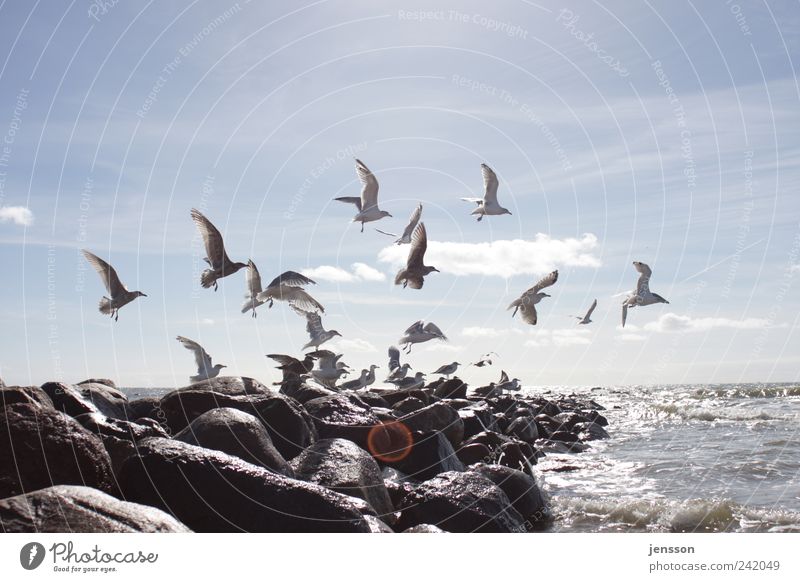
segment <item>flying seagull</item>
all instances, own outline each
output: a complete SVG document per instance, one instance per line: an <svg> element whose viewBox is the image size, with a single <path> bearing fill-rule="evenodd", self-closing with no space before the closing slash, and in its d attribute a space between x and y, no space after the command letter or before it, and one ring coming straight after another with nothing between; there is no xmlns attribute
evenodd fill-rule
<svg viewBox="0 0 800 582"><path fill-rule="evenodd" d="M379 209L377 199L379 186L377 180L372 172L360 160L356 159L356 172L362 184L362 189L360 197L338 197L335 200L347 203L352 203L357 207L358 211L352 221L355 222L361 222L361 231L363 234L364 228L364 223L380 220L385 217L392 217L390 213Z"/></svg>
<svg viewBox="0 0 800 582"><path fill-rule="evenodd" d="M399 340L400 345L405 345L407 353L410 353L412 345L416 343L422 343L434 339L439 339L443 341L448 341L446 336L434 323L430 322L424 324L421 320L416 322L405 331L405 335Z"/></svg>
<svg viewBox="0 0 800 582"><path fill-rule="evenodd" d="M216 292L218 288L217 280L233 274L249 265L239 262L232 262L227 255L221 233L203 214L196 209L191 209L191 216L203 239L207 256L203 259L211 267L203 271L201 275L201 283L204 288L209 288L213 286Z"/></svg>
<svg viewBox="0 0 800 582"><path fill-rule="evenodd" d="M577 316L573 316L578 320L578 324L587 324L592 323L591 316L597 305L597 300L595 299L587 312L584 317Z"/></svg>
<svg viewBox="0 0 800 582"><path fill-rule="evenodd" d="M139 291L129 291L121 282L115 270L112 266L89 251L85 249L81 251L87 260L99 274L110 297L103 296L99 303L99 312L112 316L117 322L119 309L140 296L146 297L147 295Z"/></svg>
<svg viewBox="0 0 800 582"><path fill-rule="evenodd" d="M462 198L462 200L475 203L478 205L471 214L478 216L477 220L481 221L484 216L494 215L513 214L508 210L500 206L497 200L498 179L494 171L487 164L481 164L481 168L484 181L485 192L483 198Z"/></svg>
<svg viewBox="0 0 800 582"><path fill-rule="evenodd" d="M336 354L328 350L316 350L308 355L317 359L317 369L313 369L311 373L315 380L324 386L333 389L337 380L341 377L348 374L347 366L343 363L338 361L342 356L342 354Z"/></svg>
<svg viewBox="0 0 800 582"><path fill-rule="evenodd" d="M421 216L423 205L419 204L410 216L408 225L405 228L402 235L393 242L398 245L411 243L412 236ZM394 237L398 237L398 235L380 230L376 228L376 231L382 234Z"/></svg>
<svg viewBox="0 0 800 582"><path fill-rule="evenodd" d="M490 352L485 354L476 362L469 364L476 367L482 367L493 364L491 357L493 355L498 356L497 352Z"/></svg>
<svg viewBox="0 0 800 582"><path fill-rule="evenodd" d="M216 377L219 375L221 369L227 366L218 364L212 366L212 358L204 349L201 345L192 340L182 336L177 336L177 340L187 349L193 352L197 363L198 371L196 376L190 376L189 381L193 383Z"/></svg>
<svg viewBox="0 0 800 582"><path fill-rule="evenodd" d="M651 292L649 288L649 281L652 274L650 267L646 264L638 261L634 261L633 265L640 274L637 284L637 288L627 296L622 305L622 327L624 327L626 322L628 308L632 308L638 305L645 306L660 303L664 303L669 304L669 301L657 294Z"/></svg>
<svg viewBox="0 0 800 582"><path fill-rule="evenodd" d="M545 297L550 297L550 295L541 291L543 289L553 285L558 279L558 271L555 270L540 280L517 299L511 303L507 309L513 309L512 318L519 311L524 322L535 326L537 322L537 313L534 305L538 303Z"/></svg>
<svg viewBox="0 0 800 582"><path fill-rule="evenodd" d="M406 267L397 273L395 280L395 285L403 284L403 287L409 286L413 289L422 289L424 282L424 277L432 272L440 272L434 267L424 265L424 257L427 247L427 235L424 223L420 223L414 231L410 248L407 260Z"/></svg>
<svg viewBox="0 0 800 582"><path fill-rule="evenodd" d="M391 382L405 378L410 366L407 362L400 366L400 350L395 346L389 346L388 353L389 360L388 367L390 372L385 381L387 382Z"/></svg>
<svg viewBox="0 0 800 582"><path fill-rule="evenodd" d="M299 360L291 356L280 354L268 354L265 356L281 364L275 367L283 372L282 381L275 384L282 384L288 381L299 380L305 375L310 373L313 368L315 360L310 354L306 354L304 360Z"/></svg>
<svg viewBox="0 0 800 582"><path fill-rule="evenodd" d="M291 306L306 312L324 312L324 307L301 287L306 285L317 284L313 280L299 273L292 271L287 271L274 279L263 291L259 289L255 296L258 305L268 303L271 308L275 300L288 302ZM260 278L258 278L248 290L252 294L256 287L260 287Z"/></svg>
<svg viewBox="0 0 800 582"><path fill-rule="evenodd" d="M457 369L460 364L459 362L451 362L453 363L440 366L437 370L432 373L444 375L449 379L450 376L455 373Z"/></svg>
<svg viewBox="0 0 800 582"><path fill-rule="evenodd" d="M299 315L307 319L306 330L310 337L310 341L303 346L303 350L307 349L311 347L317 348L324 343L337 336L342 336L337 330L325 330L322 324L321 317L318 313L311 311L306 311L296 306L292 305L293 310Z"/></svg>

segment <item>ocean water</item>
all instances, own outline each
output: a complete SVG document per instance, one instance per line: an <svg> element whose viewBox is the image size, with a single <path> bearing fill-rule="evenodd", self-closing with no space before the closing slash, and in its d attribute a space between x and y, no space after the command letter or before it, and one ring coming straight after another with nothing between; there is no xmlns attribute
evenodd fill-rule
<svg viewBox="0 0 800 582"><path fill-rule="evenodd" d="M795 384L740 384L728 385L636 386L579 389L554 387L525 389L533 395L574 394L591 398L604 406L611 439L592 442L589 450L579 454L548 454L537 466L542 485L550 499L556 518L552 532L596 532L657 531L800 532L800 386ZM130 398L162 395L167 389L125 389Z"/></svg>

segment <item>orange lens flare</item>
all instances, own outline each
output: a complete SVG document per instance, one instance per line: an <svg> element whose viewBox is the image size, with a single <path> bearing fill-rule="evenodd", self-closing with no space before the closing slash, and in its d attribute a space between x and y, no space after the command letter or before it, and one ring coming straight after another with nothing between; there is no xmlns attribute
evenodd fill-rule
<svg viewBox="0 0 800 582"><path fill-rule="evenodd" d="M390 422L374 426L370 431L367 438L368 449L372 456L381 461L390 463L400 461L407 457L411 452L413 447L413 437L411 432L402 422Z"/></svg>

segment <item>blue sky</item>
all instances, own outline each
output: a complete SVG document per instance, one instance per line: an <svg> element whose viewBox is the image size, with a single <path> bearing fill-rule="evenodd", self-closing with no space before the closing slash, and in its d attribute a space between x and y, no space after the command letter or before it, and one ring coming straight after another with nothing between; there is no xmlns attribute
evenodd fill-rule
<svg viewBox="0 0 800 582"><path fill-rule="evenodd" d="M173 339L179 334L198 340L229 372L270 381L276 377L264 353L299 353L305 339L303 322L284 305L261 309L257 320L238 312L244 290L243 272L223 280L217 293L197 288L198 245L189 209L198 206L221 229L233 260L254 259L266 281L287 269L309 271L319 282L310 292L326 306L325 325L344 335L334 345L352 366L386 365L385 350L418 318L436 322L452 341L416 346L408 362L425 372L456 359L464 364L491 350L500 353L493 368L467 369L460 375L474 385L498 378L501 367L530 385L573 385L796 381L800 372L797 283L800 276L800 85L795 77L800 56L800 9L792 2L572 2L561 4L522 2L180 2L56 3L7 1L0 4L0 254L3 266L0 348L0 375L11 385L107 376L126 386L181 386L194 371L192 357ZM396 216L373 226L397 231L419 201L431 243L428 263L440 267L417 292L392 285L398 257L384 236L350 223L352 208L331 199L359 192L352 157L361 158L379 178L381 206ZM104 289L78 252L84 247L111 261L128 287L149 294L123 309L116 323L96 312ZM507 304L553 267L561 273L533 328L509 316ZM500 178L500 201L514 213L476 223L459 197L481 195L481 162L492 166ZM626 329L619 330L621 293L635 286L634 259L652 265L652 289L671 303L631 311ZM583 312L595 297L599 303L592 325L578 328L568 316Z"/></svg>

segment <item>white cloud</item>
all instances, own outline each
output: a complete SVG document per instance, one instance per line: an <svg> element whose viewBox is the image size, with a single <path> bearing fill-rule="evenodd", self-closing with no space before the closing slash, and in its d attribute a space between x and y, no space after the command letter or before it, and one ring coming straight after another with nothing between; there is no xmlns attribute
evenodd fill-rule
<svg viewBox="0 0 800 582"><path fill-rule="evenodd" d="M641 334L633 333L624 333L616 337L620 340L627 342L636 342L645 341L647 338L647 336Z"/></svg>
<svg viewBox="0 0 800 582"><path fill-rule="evenodd" d="M462 347L442 342L437 340L433 340L433 341L423 345L426 352L448 352L453 353L462 351Z"/></svg>
<svg viewBox="0 0 800 582"><path fill-rule="evenodd" d="M533 241L517 239L513 240L498 240L486 243L476 243L429 241L425 263L436 267L442 272L459 276L474 275L493 276L508 278L517 275L542 275L562 266L599 267L601 262L593 253L597 246L597 237L589 232L580 238L554 239L545 234L538 233ZM391 245L379 251L378 260L398 267L406 262L408 251L403 245Z"/></svg>
<svg viewBox="0 0 800 582"><path fill-rule="evenodd" d="M791 266L790 265L789 271L791 274L800 273L800 264L795 264Z"/></svg>
<svg viewBox="0 0 800 582"><path fill-rule="evenodd" d="M34 217L32 212L28 208L20 206L8 206L4 207L0 207L0 222L5 222L10 221L21 226L29 226L33 224Z"/></svg>
<svg viewBox="0 0 800 582"><path fill-rule="evenodd" d="M346 352L350 351L352 352L373 353L378 351L375 346L366 340L341 338L336 340L332 345L337 347L337 351Z"/></svg>
<svg viewBox="0 0 800 582"><path fill-rule="evenodd" d="M644 326L645 330L663 333L684 333L709 331L715 329L738 329L743 330L762 329L770 326L769 321L762 318L748 318L739 320L719 317L708 317L694 318L690 316L667 313L660 316L658 320L648 323Z"/></svg>
<svg viewBox="0 0 800 582"><path fill-rule="evenodd" d="M570 328L551 330L544 329L532 331L533 338L526 341L524 346L531 347L543 347L550 346L565 347L577 345L587 345L591 343L590 337L591 333L590 330L581 328L574 329Z"/></svg>
<svg viewBox="0 0 800 582"><path fill-rule="evenodd" d="M366 264L357 262L352 264L350 272L340 267L326 265L302 270L302 274L313 279L342 283L362 281L383 281L387 278L384 273Z"/></svg>
<svg viewBox="0 0 800 582"><path fill-rule="evenodd" d="M522 333L519 329L507 328L509 329L501 329L482 327L464 327L461 333L463 336L477 338L482 337L491 338L495 338L507 336L511 334L514 334L518 335Z"/></svg>

